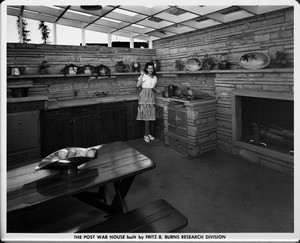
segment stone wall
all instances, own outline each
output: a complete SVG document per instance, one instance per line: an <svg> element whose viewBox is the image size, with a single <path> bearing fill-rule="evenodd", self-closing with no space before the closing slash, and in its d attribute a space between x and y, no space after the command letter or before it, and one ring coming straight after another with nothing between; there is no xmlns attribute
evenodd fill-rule
<svg viewBox="0 0 300 243"><path fill-rule="evenodd" d="M165 71L170 70L174 70L174 62L177 58L184 63L188 58L196 56L202 59L207 54L213 57L217 63L221 53L228 53L231 64L231 69L235 69L239 68L237 64L239 57L246 52L255 51L262 51L266 53L270 56L271 60L275 60L275 54L278 50L287 52L290 66L293 66L293 54L294 50L293 45L294 12L292 6L291 8L257 16L238 21L188 33L154 41L153 46L156 50L158 59L160 62L161 70Z"/></svg>
<svg viewBox="0 0 300 243"><path fill-rule="evenodd" d="M116 71L115 66L118 61L123 61L123 63L131 65L134 61L140 62L143 67L146 62L154 59L156 53L153 49L115 48L92 46L78 46L55 45L7 43L7 67L25 67L25 73L16 79L9 79L7 83L17 82L19 83L25 80L29 80L33 81L33 87L29 88L29 95L44 95L48 96L50 100L68 99L79 98L88 98L97 96L96 92L108 92L115 95L120 94L127 94L137 92L136 88L137 74L127 75L121 75L121 73L116 73L110 77L102 76L98 78L91 78L87 75L76 75L63 77L61 70L67 65L72 63L78 66L91 65L96 66L103 64L109 67L112 73ZM49 75L37 75L39 67L44 59L50 66L47 70ZM10 90L8 90L8 96L10 96Z"/></svg>
<svg viewBox="0 0 300 243"><path fill-rule="evenodd" d="M213 27L197 31L191 33L154 41L154 47L157 52L157 58L160 62L161 70L163 71L174 70L174 61L179 58L183 63L190 57L198 57L202 59L207 53L218 61L221 53L228 53L231 66L230 70L223 71L213 70L210 75L206 72L184 77L185 81L179 79L179 77L172 80L176 83L178 79L182 83L187 84L214 95L217 100L217 111L216 115L217 123L217 135L218 149L240 156L254 162L271 168L286 174L292 175L294 163L292 156L275 153L266 155L261 151L256 151L243 147L239 146L233 141L232 96L232 92L237 89L262 92L272 92L278 95L289 95L293 96L294 90L294 79L293 75L294 55L294 27L293 8L290 8L236 22ZM271 61L269 66L265 69L259 70L245 70L238 65L239 57L245 53L252 51L258 51L266 53L270 56ZM283 69L279 69L275 62L277 51L285 51L288 55L288 65Z"/></svg>
<svg viewBox="0 0 300 243"><path fill-rule="evenodd" d="M45 60L51 67L47 69L50 74L59 74L61 69L62 69L68 64L72 63L79 66L90 65L96 66L102 64L108 66L112 72L116 72L115 67L118 61L123 61L123 63L131 65L134 61L141 63L142 67L148 61L155 59L156 51L153 49L125 48L115 47L93 46L80 46L58 45L30 44L11 43L7 43L7 66L16 67L25 67L25 74L37 74L39 66Z"/></svg>

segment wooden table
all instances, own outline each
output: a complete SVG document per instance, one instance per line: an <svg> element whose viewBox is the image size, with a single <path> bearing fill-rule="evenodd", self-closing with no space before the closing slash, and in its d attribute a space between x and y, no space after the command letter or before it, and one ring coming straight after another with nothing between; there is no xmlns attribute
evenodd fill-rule
<svg viewBox="0 0 300 243"><path fill-rule="evenodd" d="M155 168L155 163L145 156L121 141L108 144L104 144L99 148L97 158L90 161L84 164L79 167L78 173L67 175L54 170L35 170L37 163L25 166L8 171L7 176L7 213L21 212L29 208L40 207L52 201L59 200L64 197L71 195L100 209L106 210L110 213L115 210L123 212L127 211L125 200L124 200L136 175ZM104 199L106 199L105 194L105 186L110 183L114 184L115 194L112 201L104 200L104 203L99 203L98 197L104 194ZM98 192L94 193L88 192L95 188L99 188Z"/></svg>

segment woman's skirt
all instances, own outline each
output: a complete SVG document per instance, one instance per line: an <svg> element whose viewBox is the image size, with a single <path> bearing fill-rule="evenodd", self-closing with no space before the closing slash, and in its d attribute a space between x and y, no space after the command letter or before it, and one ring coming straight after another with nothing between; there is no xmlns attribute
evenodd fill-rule
<svg viewBox="0 0 300 243"><path fill-rule="evenodd" d="M155 99L153 90L150 88L143 88L140 94L139 95L137 118L135 119L140 120L149 121L153 121L156 119L155 112L155 108L154 103L155 105Z"/></svg>

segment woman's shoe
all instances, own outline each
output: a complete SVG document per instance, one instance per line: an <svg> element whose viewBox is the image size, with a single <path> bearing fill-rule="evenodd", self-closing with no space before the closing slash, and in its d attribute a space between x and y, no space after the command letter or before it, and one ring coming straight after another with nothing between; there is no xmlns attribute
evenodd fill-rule
<svg viewBox="0 0 300 243"><path fill-rule="evenodd" d="M150 138L148 136L144 136L144 141L148 143L150 142Z"/></svg>
<svg viewBox="0 0 300 243"><path fill-rule="evenodd" d="M150 134L149 136L148 134L149 139L153 141L154 140L156 139L152 136Z"/></svg>

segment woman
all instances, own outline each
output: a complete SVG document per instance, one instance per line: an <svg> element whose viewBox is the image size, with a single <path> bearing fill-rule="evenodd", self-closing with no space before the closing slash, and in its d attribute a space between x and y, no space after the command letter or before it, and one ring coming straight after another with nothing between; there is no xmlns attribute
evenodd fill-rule
<svg viewBox="0 0 300 243"><path fill-rule="evenodd" d="M155 111L155 105L154 107L155 102L154 91L158 93L160 92L155 88L155 87L157 83L157 77L155 76L156 72L155 73L154 63L148 61L145 65L144 71L141 71L141 74L139 78L138 77L137 87L142 87L142 91L139 95L139 104L138 109L137 120L140 120L145 121L145 133L144 138L145 142L149 143L151 141L149 140L154 140L154 138L150 133L150 122L156 120Z"/></svg>

